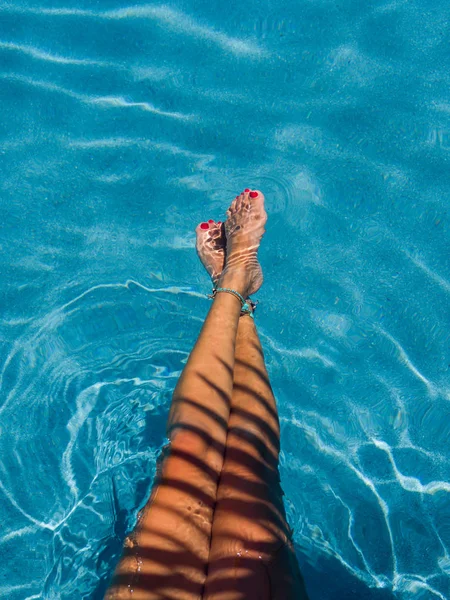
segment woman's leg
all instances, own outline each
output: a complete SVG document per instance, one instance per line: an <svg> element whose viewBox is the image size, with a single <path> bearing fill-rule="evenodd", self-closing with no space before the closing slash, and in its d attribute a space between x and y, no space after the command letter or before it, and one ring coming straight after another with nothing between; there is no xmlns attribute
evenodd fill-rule
<svg viewBox="0 0 450 600"><path fill-rule="evenodd" d="M222 468L233 383L235 344L241 304L237 298L227 293L219 293L215 299L196 343L174 392L168 426L168 436L171 441L168 457L163 461L159 479L133 533L127 540L123 556L117 568L112 585L106 596L108 600L116 598L198 600L202 595L210 546L211 530L218 480ZM248 193L242 193L231 205L225 227L227 239L227 264L220 278L220 286L236 290L244 296L258 288L262 281L261 272L256 255L266 219L262 194L252 199ZM199 254L214 251L223 264L224 248L223 229L212 223L203 229L201 225L197 230Z"/></svg>
<svg viewBox="0 0 450 600"><path fill-rule="evenodd" d="M299 568L290 539L290 531L286 521L278 475L279 427L277 409L265 366L263 353L253 320L245 316L240 319L236 344L234 383L225 457L217 493L217 500L213 523L211 548L204 600L300 600L307 598Z"/></svg>

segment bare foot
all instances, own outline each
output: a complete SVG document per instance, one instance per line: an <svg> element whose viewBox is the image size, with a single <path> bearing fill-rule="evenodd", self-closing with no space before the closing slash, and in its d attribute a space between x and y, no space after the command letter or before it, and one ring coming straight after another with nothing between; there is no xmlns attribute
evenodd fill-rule
<svg viewBox="0 0 450 600"><path fill-rule="evenodd" d="M223 224L219 222L210 221L197 225L196 232L197 240L196 247L198 255L202 263L211 277L215 287L222 273L225 263L226 241Z"/></svg>
<svg viewBox="0 0 450 600"><path fill-rule="evenodd" d="M262 270L257 258L257 253L261 239L265 232L265 224L267 220L267 216L264 206L264 196L260 191L245 189L232 203L227 212L228 218L224 225L226 238L226 260L225 267L219 277L220 286L234 288L245 297L249 296L257 291L261 287L263 280Z"/></svg>

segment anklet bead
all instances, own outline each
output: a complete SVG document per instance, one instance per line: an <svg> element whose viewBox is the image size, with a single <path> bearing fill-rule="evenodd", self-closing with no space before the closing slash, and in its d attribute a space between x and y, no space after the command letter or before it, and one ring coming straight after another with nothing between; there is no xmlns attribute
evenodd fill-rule
<svg viewBox="0 0 450 600"><path fill-rule="evenodd" d="M245 302L242 307L240 315L241 317L247 315L254 319L253 311L251 307L248 302Z"/></svg>

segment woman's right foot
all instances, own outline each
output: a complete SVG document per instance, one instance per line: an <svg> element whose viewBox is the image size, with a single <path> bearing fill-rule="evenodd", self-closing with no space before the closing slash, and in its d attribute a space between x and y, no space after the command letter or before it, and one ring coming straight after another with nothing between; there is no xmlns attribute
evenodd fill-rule
<svg viewBox="0 0 450 600"><path fill-rule="evenodd" d="M227 212L228 219L225 223L226 247L226 263L219 280L219 286L233 288L246 298L255 292L261 287L263 280L262 270L257 258L257 253L261 239L265 232L265 225L267 218L264 206L264 196L260 191L245 189L232 203Z"/></svg>

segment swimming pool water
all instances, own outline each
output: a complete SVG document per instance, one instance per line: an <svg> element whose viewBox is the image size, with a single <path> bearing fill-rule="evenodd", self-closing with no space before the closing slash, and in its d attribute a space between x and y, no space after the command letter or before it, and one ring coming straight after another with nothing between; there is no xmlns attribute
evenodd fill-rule
<svg viewBox="0 0 450 600"><path fill-rule="evenodd" d="M0 597L10 600L101 599L125 535L149 492L172 391L208 309L208 280L194 252L194 228L201 220L222 218L229 202L245 185L264 190L270 220L260 253L265 276L257 318L280 411L282 431L281 471L287 508L311 600L358 598L450 599L449 185L450 181L449 7L445 2L289 0L220 3L194 0L128 5L121 2L56 2L11 2L0 3L0 79L2 118L0 128L1 215L0 523Z"/></svg>

